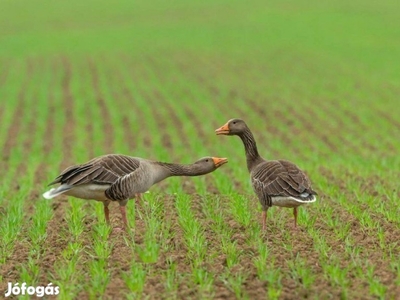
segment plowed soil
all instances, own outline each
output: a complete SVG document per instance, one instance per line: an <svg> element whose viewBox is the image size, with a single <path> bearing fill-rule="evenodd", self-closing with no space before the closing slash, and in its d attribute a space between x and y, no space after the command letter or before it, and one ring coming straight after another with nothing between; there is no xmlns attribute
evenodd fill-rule
<svg viewBox="0 0 400 300"><path fill-rule="evenodd" d="M149 59L148 64L155 74L153 91L142 87L143 81L150 80L147 72L140 63L127 80L138 80L136 91L127 86L122 71L116 67L112 75L106 73L115 85L108 88L114 100L112 105L105 100L107 96L94 60L89 59L80 65L72 65L68 56L52 61L52 72L62 75L61 83L51 81L51 86L60 86L60 96L50 88L48 95L48 116L45 132L46 139L41 149L46 158L53 150L56 139L62 139L62 151L58 165L47 166L46 161L39 161L34 173L33 186L24 204L27 218L11 255L1 267L0 291L4 291L8 282L17 282L21 279L19 266L27 263L30 247L26 235L35 206L50 173L55 176L63 169L73 163L81 163L74 160L74 141L81 130L86 131L88 138L84 144L89 156L93 155L93 122L101 122L104 153L121 152L114 143L115 134L121 133L134 157L136 148L153 158L157 155L151 152L155 135L174 162L181 159L174 152L178 137L182 137L180 146L196 158L197 153L208 152L212 154L220 152L213 139L213 127L224 124L226 113L209 116L211 126L205 126L206 116L198 113L200 106L183 101L176 103L157 88L157 82L169 81L163 74L163 66ZM197 193L195 181L185 178L180 180L183 193L190 195L192 212L205 232L209 259L204 261L203 267L214 279L210 297L216 299L234 299L238 297L224 280L227 270L231 274L244 274L245 279L242 285L242 296L251 299L264 299L268 297L269 282L259 279L253 259L259 252L251 242L251 231L236 220L230 209L232 195L220 193L212 175L206 175L207 195ZM292 225L292 210L270 209L268 219L269 227L260 237L274 257L273 267L282 273L280 299L340 299L343 291L328 279L321 265L321 258L325 255L338 257L344 269L351 258L343 246L345 241L338 238L333 228L322 219L317 210L311 206L306 208L308 218L316 220L312 227L323 237L330 249L326 255L318 252L305 218L296 230ZM324 104L319 108L310 108L306 115L300 111L290 115L276 107L271 111L266 108L265 102L252 98L248 98L233 86L231 92L221 91L206 74L196 73L196 66L188 66L178 61L176 72L188 80L192 80L207 97L217 97L204 112L221 111L229 104L230 116L251 115L253 124L261 126L256 130L261 149L271 157L280 157L281 152L278 148L268 149L268 139L272 137L281 142L284 148L291 147L293 139L301 135L309 151L321 149L321 158L326 159L342 149L334 127L324 130L312 120L322 120L319 110L332 110L334 105ZM198 288L191 277L191 268L184 236L175 205L176 195L162 192L168 187L168 182L162 182L156 190L163 207L162 221L171 224L171 238L163 242L157 262L149 267L143 294L150 299L176 297L180 299L199 299ZM333 215L339 219L341 224L350 224L349 238L362 250L358 258L374 266L373 274L387 288L387 299L395 299L400 295L399 276L391 266L391 257L398 254L399 246L382 249L375 230L364 227L352 212L338 204L335 199L317 187L319 205L333 207ZM132 260L138 257L129 245L133 243L140 247L144 244L146 224L140 216L145 214L146 195L139 205L128 204L128 211L136 210L135 237L122 233L112 233L108 241L114 245L107 268L112 273L103 299L119 299L130 293L121 275L130 269ZM56 263L69 242L66 219L67 197L62 196L52 201L53 216L47 225L47 237L41 248L41 259L36 262L40 270L37 284L45 285L49 282L48 274L55 274ZM1 174L5 175L9 169L8 160L13 150L18 147L24 148L23 156L30 155L37 128L34 117L28 118L24 103L35 100L24 95L25 80L21 86L18 102L2 151ZM387 245L396 245L400 233L399 224L388 221L386 217L358 199L347 183L348 177L355 177L354 173L339 172L316 166L314 170L320 177L319 181L339 189L348 201L365 209L384 231L384 239ZM241 262L228 270L226 255L221 252L221 241L203 210L204 197L220 197L224 221L230 229L230 241L234 243ZM84 68L89 75L95 102L87 104L87 115L76 115L76 105L79 100L70 82L77 72L77 68ZM229 164L217 171L228 177L235 193L243 195L249 203L253 223L258 224L261 214L256 196L248 190L248 183L235 178L233 168ZM351 299L375 299L368 291L368 283L354 270L349 270L347 287ZM376 197L377 201L385 201L387 195L373 187L377 184L385 186L385 180L378 175L361 175L359 181L363 195ZM334 116L342 115L344 119L337 119L337 126L348 129L351 135L369 130L352 111L342 110ZM295 276L289 264L298 257L302 258L316 280L305 289L301 276ZM164 287L165 271L171 261L175 263L178 274L177 295L169 295ZM84 219L85 229L80 240L84 248L93 246L91 234L92 227L98 220L89 215ZM359 144L349 142L347 151L358 152L357 147L363 147L363 151L381 153L385 151L364 140ZM191 146L191 139L185 137L187 128L197 128L197 140L201 142L206 150L199 151ZM223 142L235 145L242 156L230 163L245 166L243 152L238 140L224 137ZM149 132L148 116L138 101L145 101L158 132ZM291 149L298 160L307 160L309 154L298 144ZM19 177L27 167L22 158L12 181L17 190ZM111 206L111 220L114 225L121 223L118 207L114 202ZM122 129L116 125L110 110L120 109ZM196 97L194 93L184 88L173 92L174 96ZM66 119L61 132L55 132L58 112ZM223 94L231 98L240 97L248 109L222 98ZM89 254L83 253L79 270L85 270L84 264L92 259ZM27 65L27 77L41 66L32 62ZM94 120L90 106L97 106L102 120ZM77 118L86 118L86 128L77 128ZM90 299L85 290L78 294L79 299ZM55 97L61 97L62 107L56 107ZM0 75L0 84L6 80L6 70ZM137 134L131 130L132 125L141 130ZM22 132L26 135L23 141L17 140ZM134 93L142 94L142 100L138 100ZM319 140L320 146L313 145L313 140ZM269 117L268 126L264 119L265 115ZM129 67L135 64L124 60ZM0 118L4 108L0 105ZM190 127L185 127L185 122L190 122ZM127 106L132 112L123 111ZM398 128L400 123L393 121Z"/></svg>

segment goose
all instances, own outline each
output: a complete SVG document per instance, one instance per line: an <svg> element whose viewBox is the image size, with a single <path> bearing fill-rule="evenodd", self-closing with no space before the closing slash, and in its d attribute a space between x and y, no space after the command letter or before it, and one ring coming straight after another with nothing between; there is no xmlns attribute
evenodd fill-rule
<svg viewBox="0 0 400 300"><path fill-rule="evenodd" d="M307 175L292 162L285 160L265 160L259 155L255 139L251 131L245 122L240 119L231 119L226 124L215 130L217 135L236 135L240 137L243 143L245 150L248 172L249 170L252 187L260 202L262 207L262 227L265 232L267 212L272 205L282 207L293 208L294 222L294 227L297 228L297 222L298 206L315 202L317 193L312 189L310 180Z"/></svg>
<svg viewBox="0 0 400 300"><path fill-rule="evenodd" d="M77 198L91 200L99 201L103 203L106 222L110 224L108 205L113 201L117 201L120 206L120 211L123 221L123 225L122 229L125 230L128 226L125 207L129 199L147 191L153 185L171 176L195 176L204 175L214 171L228 161L226 158L210 157L204 157L191 164L183 164L160 162L141 158L118 154L109 154L97 157L83 164L70 166L59 175L48 185L60 184L57 188L52 188L44 193L43 197L47 199L51 199L63 194Z"/></svg>

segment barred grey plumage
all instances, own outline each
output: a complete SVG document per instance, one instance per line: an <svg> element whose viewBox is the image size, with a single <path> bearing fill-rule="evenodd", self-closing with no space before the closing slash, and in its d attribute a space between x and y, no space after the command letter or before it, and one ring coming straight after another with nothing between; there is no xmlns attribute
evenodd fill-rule
<svg viewBox="0 0 400 300"><path fill-rule="evenodd" d="M97 157L83 164L71 166L65 170L52 182L48 185L61 184L57 188L53 188L43 194L45 198L50 199L62 194L84 199L90 199L103 202L106 220L109 224L109 213L108 206L111 201L119 201L121 213L123 219L124 225L127 226L125 207L127 201L137 195L145 192L153 185L171 176L194 176L203 175L212 172L222 165L227 162L227 158L205 157L192 164L187 165L154 161L141 158L128 156L119 154L109 154L103 156Z"/></svg>
<svg viewBox="0 0 400 300"><path fill-rule="evenodd" d="M231 119L224 125L216 130L217 135L238 135L242 140L245 150L248 170L250 175L252 186L262 206L263 212L262 222L264 231L266 227L266 213L269 207L273 205L294 208L294 223L297 227L297 207L303 204L315 202L317 193L312 189L310 180L305 173L294 164L285 160L265 160L259 155L255 139L252 133L245 122L240 119Z"/></svg>

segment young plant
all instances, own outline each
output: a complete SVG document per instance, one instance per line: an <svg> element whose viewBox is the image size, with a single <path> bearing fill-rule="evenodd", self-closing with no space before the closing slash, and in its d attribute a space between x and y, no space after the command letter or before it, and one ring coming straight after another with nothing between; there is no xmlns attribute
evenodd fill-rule
<svg viewBox="0 0 400 300"><path fill-rule="evenodd" d="M68 226L69 232L75 240L83 233L84 229L84 223L83 221L85 217L85 212L83 208L84 205L82 201L70 198L69 201L70 206L66 214L66 219Z"/></svg>
<svg viewBox="0 0 400 300"><path fill-rule="evenodd" d="M178 291L179 281L179 275L176 269L176 263L171 260L172 259L167 259L167 264L168 268L165 270L164 275L165 281L164 279L164 284L166 292L169 297L176 297L177 291Z"/></svg>
<svg viewBox="0 0 400 300"><path fill-rule="evenodd" d="M86 286L86 289L91 299L95 299L103 295L111 278L111 273L107 266L107 261L103 259L99 259L97 260L93 260L88 262L88 267L89 279Z"/></svg>
<svg viewBox="0 0 400 300"><path fill-rule="evenodd" d="M142 296L143 291L146 279L147 272L143 265L143 264L133 261L131 264L131 268L129 271L122 273L122 277L126 285L131 293L133 293L136 298L140 299Z"/></svg>
<svg viewBox="0 0 400 300"><path fill-rule="evenodd" d="M221 241L221 247L222 251L226 256L226 261L228 269L229 269L236 265L240 262L240 256L242 251L237 248L236 242L231 242L228 237L223 237Z"/></svg>
<svg viewBox="0 0 400 300"><path fill-rule="evenodd" d="M243 272L234 274L231 274L229 271L228 273L223 275L221 279L228 289L232 291L237 299L247 299L249 298L247 294L243 288L243 286L248 276L247 274Z"/></svg>
<svg viewBox="0 0 400 300"><path fill-rule="evenodd" d="M214 279L212 274L203 268L199 267L193 267L192 270L193 281L198 287L199 295L200 293L201 298L210 297L212 294L214 289L213 285L214 283Z"/></svg>
<svg viewBox="0 0 400 300"><path fill-rule="evenodd" d="M301 284L305 289L309 289L311 287L315 280L315 273L307 266L305 261L298 255L292 260L287 261L290 269L292 278L297 282Z"/></svg>
<svg viewBox="0 0 400 300"><path fill-rule="evenodd" d="M249 200L243 196L241 195L236 194L232 194L231 197L231 208L232 214L236 221L242 225L246 227L248 227L252 221L253 217L250 211L249 206Z"/></svg>
<svg viewBox="0 0 400 300"><path fill-rule="evenodd" d="M137 245L136 250L142 262L145 263L149 264L156 263L158 259L160 248L159 244L155 241L151 239L146 239L143 246L142 247L138 246Z"/></svg>

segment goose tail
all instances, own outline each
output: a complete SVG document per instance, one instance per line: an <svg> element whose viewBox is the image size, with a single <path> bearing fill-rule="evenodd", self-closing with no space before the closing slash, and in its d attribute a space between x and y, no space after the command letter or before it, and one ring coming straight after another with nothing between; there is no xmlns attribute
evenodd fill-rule
<svg viewBox="0 0 400 300"><path fill-rule="evenodd" d="M53 188L49 190L42 194L45 199L51 199L59 195L64 193L72 188L72 186L64 184L56 188Z"/></svg>

